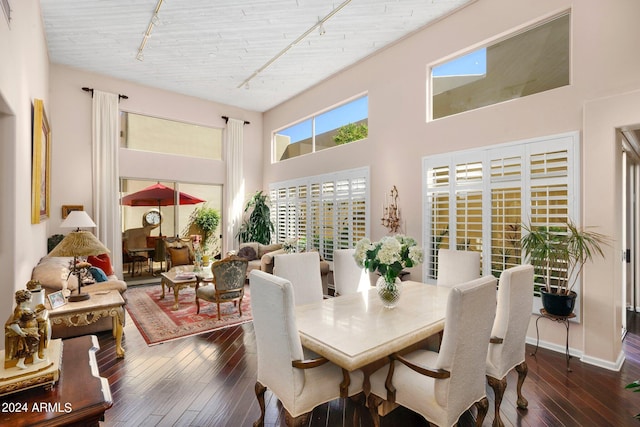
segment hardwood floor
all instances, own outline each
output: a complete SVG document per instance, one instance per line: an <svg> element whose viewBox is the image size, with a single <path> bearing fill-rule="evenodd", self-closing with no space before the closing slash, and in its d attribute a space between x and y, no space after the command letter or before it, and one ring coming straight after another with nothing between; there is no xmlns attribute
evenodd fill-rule
<svg viewBox="0 0 640 427"><path fill-rule="evenodd" d="M98 335L101 347L97 355L101 375L109 379L114 401L113 407L107 411L104 426L250 426L260 415L254 392L256 376L256 349L252 323L232 327L219 331L148 347L132 322L128 317L124 340L126 359L115 359L115 343L108 332ZM523 393L530 403L526 411L517 409L515 387L517 375L513 371L509 376L501 413L506 426L638 426L640 422L632 417L640 411L640 394L623 389L625 385L640 378L640 315L631 314L629 322L629 330L624 345L627 358L620 372L613 372L582 363L576 359L571 360L572 372L566 373L564 355L540 348L536 356L527 356L529 373L523 387ZM352 426L355 404L348 400L337 400L315 408L309 426ZM428 426L421 416L400 407L382 420L382 426ZM285 426L283 411L276 398L267 390L266 398L267 412L265 426ZM493 391L487 386L490 407L484 426L490 426L493 420ZM473 426L473 415L468 412L461 417L460 426ZM372 426L370 416L366 412L360 421L360 426ZM528 354L534 349L528 345Z"/></svg>

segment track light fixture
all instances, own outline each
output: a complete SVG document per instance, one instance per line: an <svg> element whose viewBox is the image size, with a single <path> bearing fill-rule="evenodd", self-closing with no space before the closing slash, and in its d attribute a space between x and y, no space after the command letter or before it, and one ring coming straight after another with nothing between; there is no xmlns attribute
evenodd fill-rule
<svg viewBox="0 0 640 427"><path fill-rule="evenodd" d="M158 0L156 7L152 16L149 22L146 32L145 32L137 53L136 59L140 61L144 61L144 56L143 51L150 36L154 26L160 25L160 20L158 14L162 4L164 0Z"/></svg>
<svg viewBox="0 0 640 427"><path fill-rule="evenodd" d="M259 74L287 53L292 48L303 40L314 31L318 28L320 35L326 34L323 25L327 21L352 1L350 0L346 0L311 27L278 53L237 86L237 88L247 87L246 85Z"/></svg>

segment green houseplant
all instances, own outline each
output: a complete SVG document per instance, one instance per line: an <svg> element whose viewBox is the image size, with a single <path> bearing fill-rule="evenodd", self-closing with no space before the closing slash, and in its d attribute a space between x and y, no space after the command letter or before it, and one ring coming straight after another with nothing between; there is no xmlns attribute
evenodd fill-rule
<svg viewBox="0 0 640 427"><path fill-rule="evenodd" d="M607 243L607 237L601 234L577 227L572 221L568 221L566 226L561 227L531 226L523 225L524 234L521 239L522 250L529 258L529 262L535 267L537 276L544 281L540 289L543 305L548 313L560 316L568 316L573 310L576 294L573 289L586 263L592 260L596 255L604 257L602 246Z"/></svg>
<svg viewBox="0 0 640 427"><path fill-rule="evenodd" d="M250 198L245 207L245 214L251 211L248 217L241 226L237 236L241 242L257 242L265 245L270 243L271 239L271 234L274 230L274 225L270 218L270 209L268 203L268 195L263 193L263 191L258 191Z"/></svg>
<svg viewBox="0 0 640 427"><path fill-rule="evenodd" d="M203 206L196 211L195 217L193 223L199 228L203 235L202 248L205 257L209 255L208 250L209 240L217 228L220 222L220 214L216 209L205 206Z"/></svg>

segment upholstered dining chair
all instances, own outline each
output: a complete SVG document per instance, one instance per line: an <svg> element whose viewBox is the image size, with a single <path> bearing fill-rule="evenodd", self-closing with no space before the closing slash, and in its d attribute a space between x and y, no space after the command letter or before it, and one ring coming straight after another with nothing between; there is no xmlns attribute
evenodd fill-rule
<svg viewBox="0 0 640 427"><path fill-rule="evenodd" d="M335 291L336 296L341 295L345 295L355 293L366 289L370 287L370 280L367 270L359 266L354 259L355 249L338 249L333 251L333 272Z"/></svg>
<svg viewBox="0 0 640 427"><path fill-rule="evenodd" d="M196 297L197 313L200 313L200 299L216 303L217 307L218 319L222 319L222 313L220 310L220 303L233 302L238 306L239 316L242 316L242 300L244 296L244 288L248 263L248 259L235 256L231 256L211 264L211 269L213 276L213 282L204 286L200 286L200 280L197 281L195 291Z"/></svg>
<svg viewBox="0 0 640 427"><path fill-rule="evenodd" d="M340 397L340 385L347 375L351 375L347 395L354 396L362 392L363 375L360 370L349 373L343 372L341 368L321 356L311 360L305 357L296 324L293 287L290 281L259 270L252 270L249 277L251 297L251 304L257 351L257 379L255 390L261 412L260 418L254 423L255 427L264 426L265 407L264 394L267 387L280 400L285 410L285 421L288 426L308 425L309 416L314 407Z"/></svg>
<svg viewBox="0 0 640 427"><path fill-rule="evenodd" d="M461 414L475 404L478 410L477 425L481 426L488 408L488 402L483 369L477 369L486 363L489 339L494 319L496 306L496 277L486 276L451 288L445 313L445 332L439 353L420 349L404 355L393 354L389 364L376 371L370 376L371 392L369 396L369 406L375 425L379 426L378 407L385 401L401 405L422 415L428 422L443 427L448 427L456 424Z"/></svg>
<svg viewBox="0 0 640 427"><path fill-rule="evenodd" d="M480 253L475 251L466 251L447 249L439 249L438 254L437 279L437 285L450 287L456 285L481 277L480 262Z"/></svg>
<svg viewBox="0 0 640 427"><path fill-rule="evenodd" d="M275 255L273 274L283 278L291 282L293 289L295 304L300 305L322 300L324 298L320 268L320 258L318 252L306 252L302 253L282 254Z"/></svg>
<svg viewBox="0 0 640 427"><path fill-rule="evenodd" d="M522 394L522 386L527 375L528 369L525 359L525 339L531 316L533 300L534 274L534 268L530 265L523 265L504 270L501 274L498 285L496 318L493 325L486 363L486 374L488 382L495 394L495 415L493 423L493 427L500 427L504 425L500 416L500 406L507 384L507 375L514 367L518 374L517 393L517 406L523 410L529 404Z"/></svg>

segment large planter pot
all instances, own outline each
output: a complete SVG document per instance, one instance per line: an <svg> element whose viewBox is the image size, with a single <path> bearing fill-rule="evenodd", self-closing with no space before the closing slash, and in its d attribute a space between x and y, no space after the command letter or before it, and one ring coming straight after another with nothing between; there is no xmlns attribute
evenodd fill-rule
<svg viewBox="0 0 640 427"><path fill-rule="evenodd" d="M557 316L565 317L570 315L574 309L576 298L576 293L572 290L568 295L551 292L541 289L540 291L543 308L550 314Z"/></svg>

